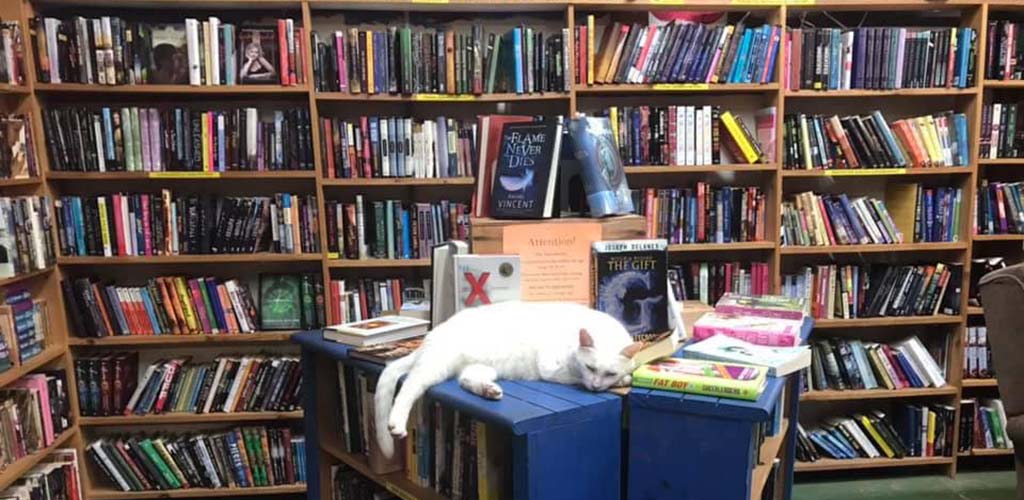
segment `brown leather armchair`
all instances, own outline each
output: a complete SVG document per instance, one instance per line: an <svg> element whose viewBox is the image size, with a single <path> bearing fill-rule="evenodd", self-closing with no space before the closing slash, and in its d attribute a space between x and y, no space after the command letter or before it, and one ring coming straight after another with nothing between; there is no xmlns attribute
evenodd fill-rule
<svg viewBox="0 0 1024 500"><path fill-rule="evenodd" d="M1014 442L1017 479L1017 500L1024 500L1024 387L1024 317L1024 263L988 273L980 281L981 302L983 306L989 341L992 349L993 363L998 379L999 391L1007 416L1007 433Z"/></svg>

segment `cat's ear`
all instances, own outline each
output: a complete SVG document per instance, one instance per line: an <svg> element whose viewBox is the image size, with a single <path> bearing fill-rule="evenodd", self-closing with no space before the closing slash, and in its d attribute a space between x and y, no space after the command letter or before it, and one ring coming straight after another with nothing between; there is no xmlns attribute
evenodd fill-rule
<svg viewBox="0 0 1024 500"><path fill-rule="evenodd" d="M591 336L586 329L582 328L579 331L579 346L582 348L590 348L594 347L594 343Z"/></svg>
<svg viewBox="0 0 1024 500"><path fill-rule="evenodd" d="M635 342L630 344L624 348L620 352L621 355L627 358L631 358L642 350L644 346L644 342Z"/></svg>

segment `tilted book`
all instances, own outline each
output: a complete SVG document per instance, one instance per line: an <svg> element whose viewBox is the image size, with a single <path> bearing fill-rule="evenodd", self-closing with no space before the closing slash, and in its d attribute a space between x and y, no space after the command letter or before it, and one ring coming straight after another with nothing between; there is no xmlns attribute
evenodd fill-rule
<svg viewBox="0 0 1024 500"><path fill-rule="evenodd" d="M757 399L763 391L767 380L766 368L747 365L675 358L666 358L638 368L632 374L632 386L637 387L753 401Z"/></svg>
<svg viewBox="0 0 1024 500"><path fill-rule="evenodd" d="M633 213L634 208L622 162L609 119L605 117L584 117L573 118L569 124L569 129L575 156L580 163L580 172L591 215L598 217Z"/></svg>
<svg viewBox="0 0 1024 500"><path fill-rule="evenodd" d="M741 315L794 320L802 320L807 313L807 303L804 297L792 297L777 295L748 296L730 292L723 295L715 306L715 311L726 314Z"/></svg>
<svg viewBox="0 0 1024 500"><path fill-rule="evenodd" d="M766 367L770 376L783 376L809 366L811 361L811 352L807 346L789 347L776 347L760 346L738 339L723 335L716 335L708 339L690 344L683 348L683 357L690 359L698 359L712 361L740 363Z"/></svg>
<svg viewBox="0 0 1024 500"><path fill-rule="evenodd" d="M758 345L788 347L799 345L801 338L802 321L750 316L741 316L715 312L703 315L695 324L693 330L695 340L703 340L718 334L722 334Z"/></svg>

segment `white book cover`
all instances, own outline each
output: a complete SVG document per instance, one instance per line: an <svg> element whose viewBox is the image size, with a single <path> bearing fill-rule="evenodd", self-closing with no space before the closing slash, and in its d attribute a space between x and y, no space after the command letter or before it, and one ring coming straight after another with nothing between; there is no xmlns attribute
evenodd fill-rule
<svg viewBox="0 0 1024 500"><path fill-rule="evenodd" d="M715 361L740 363L767 367L769 376L783 376L804 368L810 365L811 359L811 352L807 346L787 347L777 347L757 345L725 335L719 334L698 342L692 343L683 348L683 354L685 358Z"/></svg>
<svg viewBox="0 0 1024 500"><path fill-rule="evenodd" d="M208 20L210 42L207 47L210 61L211 71L211 78L207 83L213 85L220 85L221 72L220 65L220 58L221 54L220 45L220 20L216 17L209 17Z"/></svg>
<svg viewBox="0 0 1024 500"><path fill-rule="evenodd" d="M419 336L425 335L429 328L430 322L419 318L408 316L382 316L380 317L329 326L323 330L324 339L358 347L375 345L403 340Z"/></svg>
<svg viewBox="0 0 1024 500"><path fill-rule="evenodd" d="M187 48L187 55L189 70L189 81L190 85L201 85L201 78L200 58L199 49L199 25L197 19L187 18L185 21Z"/></svg>
<svg viewBox="0 0 1024 500"><path fill-rule="evenodd" d="M712 109L710 105L705 105L703 113L704 119L704 125L701 131L703 135L703 160L702 164L707 165L712 163L712 128L713 124L712 119Z"/></svg>
<svg viewBox="0 0 1024 500"><path fill-rule="evenodd" d="M482 305L521 300L521 263L518 255L481 255L463 254L454 256L455 285L454 290L455 312Z"/></svg>
<svg viewBox="0 0 1024 500"><path fill-rule="evenodd" d="M684 161L684 165L695 165L695 110L694 106L685 106L684 117L684 126L686 141L685 146L686 148L684 152L685 156Z"/></svg>
<svg viewBox="0 0 1024 500"><path fill-rule="evenodd" d="M673 163L675 165L680 165L684 164L685 156L686 132L685 134L685 109L681 106L674 106L675 112L673 119L676 121L676 144L675 157Z"/></svg>
<svg viewBox="0 0 1024 500"><path fill-rule="evenodd" d="M705 119L703 107L696 107L694 113L694 129L695 133L694 152L694 165L705 165L706 163L703 155L704 147L704 137Z"/></svg>

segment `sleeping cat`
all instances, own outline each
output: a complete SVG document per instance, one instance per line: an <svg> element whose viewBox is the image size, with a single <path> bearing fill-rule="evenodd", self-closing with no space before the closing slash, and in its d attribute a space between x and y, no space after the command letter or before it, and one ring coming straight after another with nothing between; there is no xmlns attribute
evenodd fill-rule
<svg viewBox="0 0 1024 500"><path fill-rule="evenodd" d="M576 304L566 303L507 302L464 310L431 331L417 351L388 365L380 376L375 395L375 418L376 438L384 455L391 458L394 450L393 435L399 438L406 436L407 421L413 404L433 385L457 375L461 388L489 399L501 399L503 392L496 379L542 380L583 386L592 391L603 391L613 386L628 385L635 366L632 358L642 347L613 316ZM399 377L409 373L396 397L395 390Z"/></svg>

